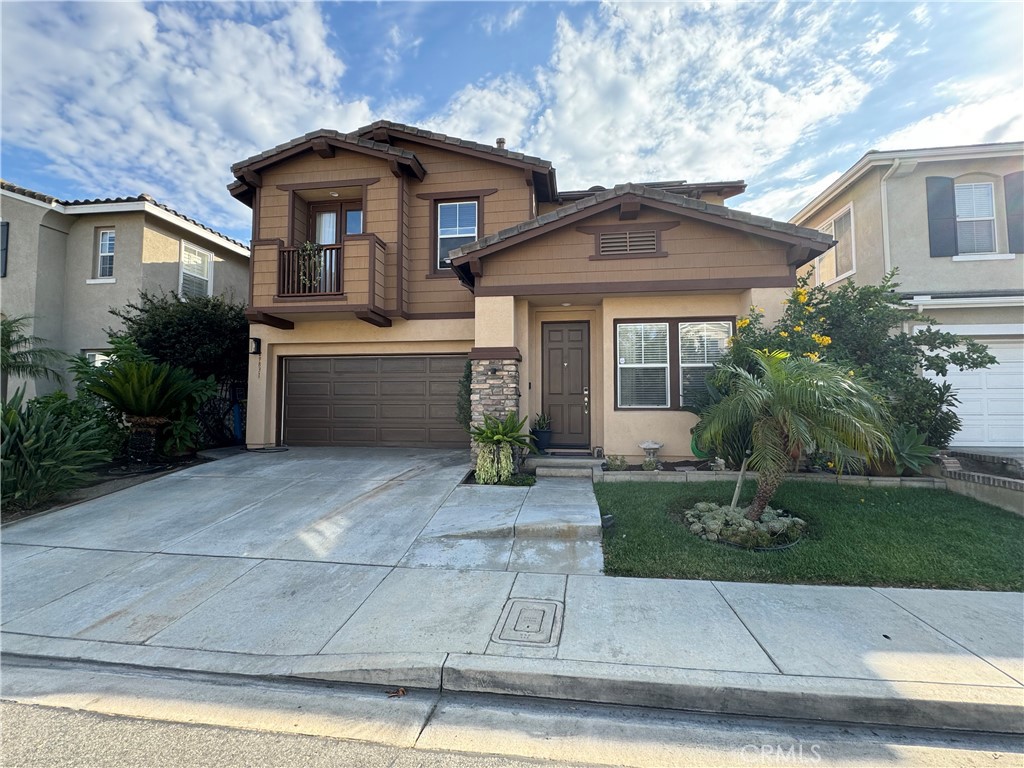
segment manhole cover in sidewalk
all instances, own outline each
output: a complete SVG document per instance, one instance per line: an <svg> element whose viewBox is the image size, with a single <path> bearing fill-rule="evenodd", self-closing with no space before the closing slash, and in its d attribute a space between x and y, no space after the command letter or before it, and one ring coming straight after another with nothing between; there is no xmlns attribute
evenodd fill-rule
<svg viewBox="0 0 1024 768"><path fill-rule="evenodd" d="M547 647L558 646L562 623L563 606L560 602L528 599L512 599L507 602L497 625L491 637L492 641L499 643Z"/></svg>

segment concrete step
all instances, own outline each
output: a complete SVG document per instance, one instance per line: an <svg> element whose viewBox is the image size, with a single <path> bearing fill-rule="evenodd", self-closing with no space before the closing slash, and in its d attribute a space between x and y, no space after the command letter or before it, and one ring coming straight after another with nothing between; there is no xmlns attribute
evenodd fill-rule
<svg viewBox="0 0 1024 768"><path fill-rule="evenodd" d="M553 466L543 465L536 467L535 471L537 477L569 477L592 478L594 473L591 467Z"/></svg>
<svg viewBox="0 0 1024 768"><path fill-rule="evenodd" d="M541 467L570 468L585 468L589 470L595 467L601 467L605 459L598 459L588 456L562 456L532 455L525 458L523 462L524 469L535 470Z"/></svg>

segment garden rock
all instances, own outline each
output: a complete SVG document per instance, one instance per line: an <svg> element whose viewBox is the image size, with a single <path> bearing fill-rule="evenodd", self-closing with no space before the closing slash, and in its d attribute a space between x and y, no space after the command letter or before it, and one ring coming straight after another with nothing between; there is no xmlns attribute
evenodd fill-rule
<svg viewBox="0 0 1024 768"><path fill-rule="evenodd" d="M780 510L767 507L760 521L753 521L746 518L746 508L733 509L710 502L699 502L691 509L686 510L683 515L691 533L707 541L716 542L720 540L746 548L767 548L783 546L798 540L806 528L806 522L799 518L793 517Z"/></svg>

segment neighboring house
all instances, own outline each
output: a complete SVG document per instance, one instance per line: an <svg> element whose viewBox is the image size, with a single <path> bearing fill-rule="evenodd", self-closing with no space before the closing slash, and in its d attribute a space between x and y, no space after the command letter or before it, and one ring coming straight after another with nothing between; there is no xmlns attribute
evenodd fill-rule
<svg viewBox="0 0 1024 768"><path fill-rule="evenodd" d="M252 326L247 435L250 445L375 445L467 447L469 439L454 420L456 393L467 357L472 363L472 412L477 423L484 413L550 414L553 424L552 447L640 457L639 441L662 441L662 457L688 457L695 416L681 410L703 386L703 375L725 350L736 319L777 289L794 286L796 270L830 247L832 238L819 232L731 210L721 203L746 188L743 182L635 184L559 193L551 162L491 146L382 121L348 134L327 130L314 132L233 165L232 195L253 207L252 283L248 313ZM323 244L320 258L299 249L309 239Z"/></svg>
<svg viewBox="0 0 1024 768"><path fill-rule="evenodd" d="M962 428L951 444L962 447L1024 447L1024 171L1024 142L1015 142L900 151L871 151L791 219L795 225L813 227L833 236L839 242L809 265L813 284L836 285L850 279L861 285L879 283L887 272L898 267L899 290L910 305L934 319L938 328L985 342L999 363L982 371L951 371L948 378L957 391Z"/></svg>
<svg viewBox="0 0 1024 768"><path fill-rule="evenodd" d="M46 339L47 345L73 355L82 354L101 360L109 345L105 328L118 328L121 322L108 311L138 300L141 289L153 293L173 292L182 295L222 295L239 303L248 294L249 248L159 203L147 195L128 198L65 201L2 181L0 185L2 263L0 267L0 298L5 317L31 316L27 333ZM52 382L26 382L29 397L56 389ZM12 379L12 388L22 383Z"/></svg>

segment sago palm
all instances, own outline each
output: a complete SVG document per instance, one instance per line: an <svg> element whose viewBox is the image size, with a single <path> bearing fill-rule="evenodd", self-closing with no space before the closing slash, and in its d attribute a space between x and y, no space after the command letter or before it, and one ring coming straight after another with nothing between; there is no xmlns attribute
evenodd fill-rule
<svg viewBox="0 0 1024 768"><path fill-rule="evenodd" d="M722 366L721 371L729 378L728 395L705 411L695 432L702 447L714 449L735 438L737 432L749 430L751 441L749 467L759 473L757 492L745 516L758 521L784 478L793 461L806 449L834 455L841 472L845 456L858 455L870 459L888 456L892 450L886 433L887 413L871 390L832 364L792 357L786 351L755 351L756 369L754 373L736 366Z"/></svg>

